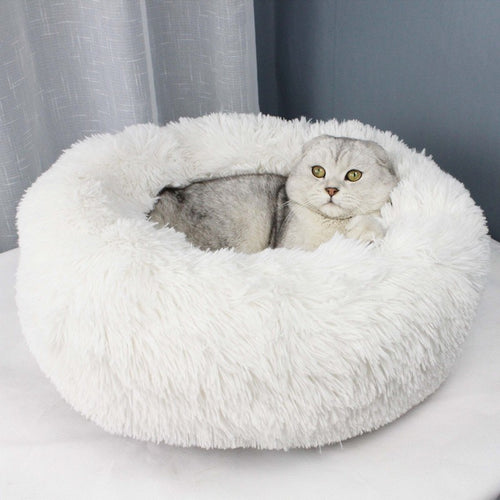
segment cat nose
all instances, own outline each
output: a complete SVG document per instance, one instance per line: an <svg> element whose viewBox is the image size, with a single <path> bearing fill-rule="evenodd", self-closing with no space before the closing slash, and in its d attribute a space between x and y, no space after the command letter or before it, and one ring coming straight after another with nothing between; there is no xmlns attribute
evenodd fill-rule
<svg viewBox="0 0 500 500"><path fill-rule="evenodd" d="M328 187L324 189L328 194L331 197L335 195L339 190L339 189L332 187Z"/></svg>

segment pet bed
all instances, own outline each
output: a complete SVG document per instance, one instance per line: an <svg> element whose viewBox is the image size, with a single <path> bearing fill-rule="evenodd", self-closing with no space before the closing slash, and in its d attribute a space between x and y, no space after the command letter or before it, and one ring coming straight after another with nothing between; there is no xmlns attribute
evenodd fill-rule
<svg viewBox="0 0 500 500"><path fill-rule="evenodd" d="M450 371L472 322L487 269L488 241L485 219L465 188L422 153L409 149L395 136L355 121L310 123L304 120L287 121L267 116L216 114L162 126L135 125L116 135L95 135L73 146L27 191L18 210L20 261L17 278L17 301L22 328L33 355L65 399L78 411L112 433L177 445L224 448L252 447L276 449L316 446L339 441L377 428L397 418L437 389ZM389 151L401 179L381 213L388 234L372 245L338 236L312 252L272 248L251 256L226 250L208 253L190 245L182 235L169 228L156 229L145 214L152 208L156 193L166 184L180 186L202 178L256 172L287 173L303 142L322 133L374 140Z"/></svg>

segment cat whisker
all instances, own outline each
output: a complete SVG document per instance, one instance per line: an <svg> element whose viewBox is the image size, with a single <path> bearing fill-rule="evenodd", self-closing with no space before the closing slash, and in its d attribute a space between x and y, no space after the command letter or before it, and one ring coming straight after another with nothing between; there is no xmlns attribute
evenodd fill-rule
<svg viewBox="0 0 500 500"><path fill-rule="evenodd" d="M291 211L290 213L289 211L288 213L285 217L281 223L280 230L280 231L285 227L292 215Z"/></svg>
<svg viewBox="0 0 500 500"><path fill-rule="evenodd" d="M293 214L294 213L290 210L289 209L284 219L281 221L280 230L285 227L290 218L291 218ZM288 207L293 203L289 200L282 204L283 207Z"/></svg>

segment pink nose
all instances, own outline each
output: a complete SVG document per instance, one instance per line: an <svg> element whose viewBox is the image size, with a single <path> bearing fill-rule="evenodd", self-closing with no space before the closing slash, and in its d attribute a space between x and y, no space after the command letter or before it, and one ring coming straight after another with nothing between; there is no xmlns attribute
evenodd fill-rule
<svg viewBox="0 0 500 500"><path fill-rule="evenodd" d="M339 191L337 188L330 187L326 187L325 190L331 198L332 197Z"/></svg>

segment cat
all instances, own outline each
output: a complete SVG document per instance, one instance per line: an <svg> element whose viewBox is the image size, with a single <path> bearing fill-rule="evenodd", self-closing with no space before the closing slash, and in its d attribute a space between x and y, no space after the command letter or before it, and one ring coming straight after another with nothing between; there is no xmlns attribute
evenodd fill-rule
<svg viewBox="0 0 500 500"><path fill-rule="evenodd" d="M307 142L288 177L274 174L253 174L232 176L195 182L183 188L164 187L158 194L158 199L148 218L160 227L167 225L185 234L188 241L204 250L231 248L244 253L254 253L269 247L299 248L313 250L339 232L348 237L372 241L385 235L378 218L380 208L388 201L390 192L397 182L397 177L388 155L376 142L322 135Z"/></svg>

